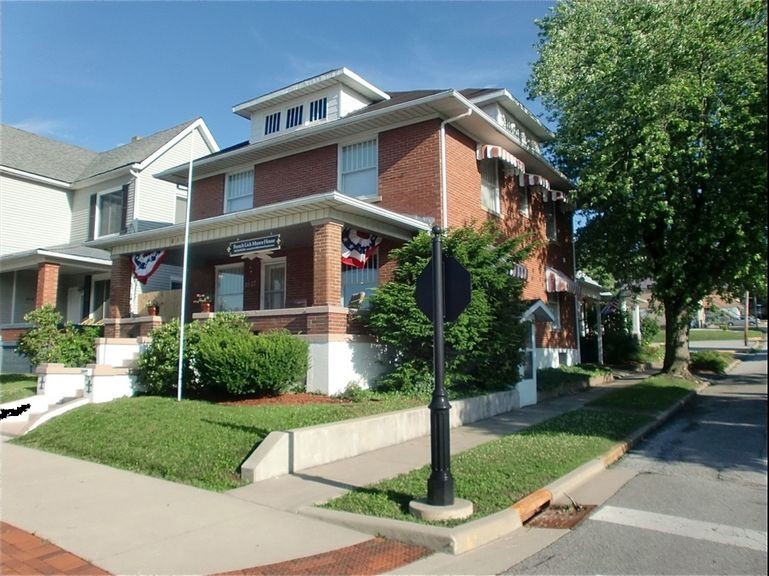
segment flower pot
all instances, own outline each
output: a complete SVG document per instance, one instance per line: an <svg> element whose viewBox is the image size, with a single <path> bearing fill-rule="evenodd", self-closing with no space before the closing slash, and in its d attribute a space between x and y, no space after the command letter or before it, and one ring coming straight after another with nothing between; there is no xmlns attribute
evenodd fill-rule
<svg viewBox="0 0 769 576"><path fill-rule="evenodd" d="M206 313L210 313L211 311L211 303L209 302L199 302L200 306L201 312Z"/></svg>
<svg viewBox="0 0 769 576"><path fill-rule="evenodd" d="M153 316L157 316L159 311L159 310L158 306L148 306L147 311L148 311L148 315Z"/></svg>

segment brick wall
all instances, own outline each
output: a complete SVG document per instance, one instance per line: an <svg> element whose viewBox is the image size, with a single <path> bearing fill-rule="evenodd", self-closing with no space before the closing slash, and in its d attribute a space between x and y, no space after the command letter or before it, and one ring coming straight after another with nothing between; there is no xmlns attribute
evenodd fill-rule
<svg viewBox="0 0 769 576"><path fill-rule="evenodd" d="M314 226L313 231L313 306L328 305L336 306L340 304L342 292L341 281L341 252L342 224L335 222L327 222Z"/></svg>
<svg viewBox="0 0 769 576"><path fill-rule="evenodd" d="M225 175L221 174L193 182L192 199L192 203L190 207L190 220L193 221L207 218L223 214L224 197Z"/></svg>
<svg viewBox="0 0 769 576"><path fill-rule="evenodd" d="M55 307L57 303L58 283L60 265L51 263L41 263L38 267L35 300L35 309L44 305L49 304Z"/></svg>
<svg viewBox="0 0 769 576"><path fill-rule="evenodd" d="M332 145L291 156L256 165L254 177L254 207L262 206L293 199L332 191L337 188L337 145Z"/></svg>
<svg viewBox="0 0 769 576"><path fill-rule="evenodd" d="M109 302L107 318L122 318L130 316L130 292L132 269L130 258L128 255L122 255L113 258L112 263Z"/></svg>

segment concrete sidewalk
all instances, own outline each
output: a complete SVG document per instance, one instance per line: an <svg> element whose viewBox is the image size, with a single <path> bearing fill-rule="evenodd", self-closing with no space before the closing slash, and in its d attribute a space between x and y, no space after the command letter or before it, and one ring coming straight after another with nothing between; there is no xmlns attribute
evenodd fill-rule
<svg viewBox="0 0 769 576"><path fill-rule="evenodd" d="M430 437L426 437L284 477L268 480L223 493L216 493L83 461L2 443L2 520L45 539L114 574L210 574L278 563L361 544L374 536L295 513L302 508L335 497L354 487L363 486L430 463ZM577 408L610 389L634 383L645 375L640 374L579 394L548 401L459 428L451 431L452 452L459 452Z"/></svg>

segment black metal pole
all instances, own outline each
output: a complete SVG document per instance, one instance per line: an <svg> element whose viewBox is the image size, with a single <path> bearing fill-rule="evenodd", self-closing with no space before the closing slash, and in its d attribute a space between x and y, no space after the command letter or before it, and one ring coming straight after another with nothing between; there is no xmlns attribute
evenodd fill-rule
<svg viewBox="0 0 769 576"><path fill-rule="evenodd" d="M428 481L428 501L430 505L446 506L454 504L454 484L450 468L450 405L447 398L444 383L444 290L443 263L441 241L441 230L438 226L432 228L433 240L432 251L433 273L433 285L434 363L435 383L432 400L429 406L431 413L431 461L432 471Z"/></svg>

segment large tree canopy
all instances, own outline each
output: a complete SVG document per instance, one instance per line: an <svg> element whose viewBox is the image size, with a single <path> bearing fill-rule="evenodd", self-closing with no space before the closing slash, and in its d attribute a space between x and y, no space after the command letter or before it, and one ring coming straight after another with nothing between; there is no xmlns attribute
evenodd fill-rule
<svg viewBox="0 0 769 576"><path fill-rule="evenodd" d="M577 236L587 262L629 284L651 279L654 297L664 305L667 326L664 371L686 372L688 360L688 319L701 300L713 292L732 293L765 287L767 246L767 9L765 0L573 0L559 2L540 25L539 56L527 88L531 96L540 98L558 130L550 152L577 185L577 199L588 220Z"/></svg>

